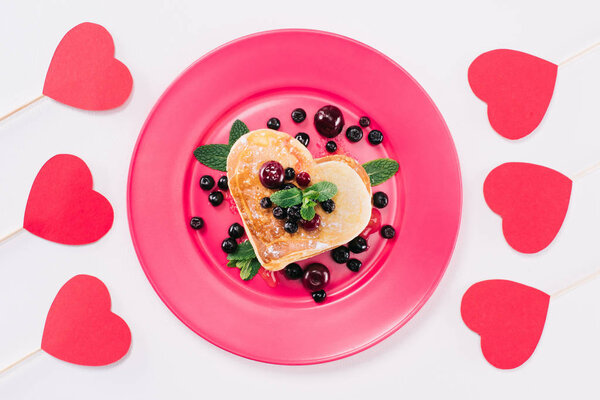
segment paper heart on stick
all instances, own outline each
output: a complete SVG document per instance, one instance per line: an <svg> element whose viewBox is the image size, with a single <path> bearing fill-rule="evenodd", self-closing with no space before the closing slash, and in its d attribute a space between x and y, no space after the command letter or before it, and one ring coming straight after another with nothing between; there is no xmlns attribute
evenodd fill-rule
<svg viewBox="0 0 600 400"><path fill-rule="evenodd" d="M491 125L501 136L513 140L522 138L530 134L541 122L549 106L554 90L557 75L558 65L526 53L518 51L505 49L498 49L481 54L470 65L468 71L468 81L475 95L488 104L488 117Z"/></svg>
<svg viewBox="0 0 600 400"><path fill-rule="evenodd" d="M54 299L47 316L44 329L41 348L49 354L61 360L76 364L90 366L100 366L116 362L124 356L129 350L131 341L131 334L128 325L118 316L111 312L111 302L110 295L105 285L97 278L87 275L77 275L64 284Z"/></svg>
<svg viewBox="0 0 600 400"><path fill-rule="evenodd" d="M112 226L114 216L112 207L106 198L92 189L93 183L91 172L83 160L73 155L61 154L53 157L45 163L38 173L31 188L26 207L23 226L27 230L35 235L51 241L64 244L75 245L91 243L99 239L109 231Z"/></svg>
<svg viewBox="0 0 600 400"><path fill-rule="evenodd" d="M466 325L481 336L481 348L484 356L489 363L500 369L510 369L515 368L527 361L534 351L540 339L545 323L550 299L550 295L539 290L516 282L505 280L487 280L472 285L463 296L461 306L461 316Z"/></svg>
<svg viewBox="0 0 600 400"><path fill-rule="evenodd" d="M485 180L483 189L486 202L490 209L502 217L502 227L504 236L509 245L516 250L523 253L536 253L547 247L558 234L568 210L573 182L570 178L552 169L534 164L515 162L511 162L500 165L490 172Z"/></svg>
<svg viewBox="0 0 600 400"><path fill-rule="evenodd" d="M67 105L86 110L108 110L122 105L130 95L133 82L128 68L114 57L115 50L113 40L109 32L103 27L97 24L86 22L74 27L63 37L55 51L48 70L43 89L43 94Z"/></svg>

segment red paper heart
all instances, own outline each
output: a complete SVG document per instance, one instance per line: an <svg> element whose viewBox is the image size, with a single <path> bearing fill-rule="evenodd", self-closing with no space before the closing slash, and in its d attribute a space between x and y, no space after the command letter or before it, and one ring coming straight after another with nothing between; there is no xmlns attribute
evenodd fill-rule
<svg viewBox="0 0 600 400"><path fill-rule="evenodd" d="M468 71L468 80L475 95L488 104L488 118L494 130L504 137L512 140L519 139L528 135L537 127L543 118L551 100L556 80L558 65L526 53L512 50L500 49L484 53L475 59L471 64Z"/></svg>
<svg viewBox="0 0 600 400"><path fill-rule="evenodd" d="M71 29L62 39L55 51L46 76L43 90L43 94L65 104L78 108L89 110L105 110L114 108L123 104L130 95L132 87L132 78L130 72L124 64L114 58L115 51L113 39L107 30L99 25L87 22L78 25Z"/></svg>
<svg viewBox="0 0 600 400"><path fill-rule="evenodd" d="M131 341L131 335L128 325L118 316L110 311L111 305L110 295L105 285L97 278L87 275L77 275L64 284L53 301L45 323L41 347L47 353L61 360L80 365L96 366L105 365L118 361L128 352Z"/></svg>
<svg viewBox="0 0 600 400"><path fill-rule="evenodd" d="M99 239L108 232L112 225L114 216L112 207L106 198L92 189L92 176L88 167L80 158L72 155L63 154L55 156L46 162L37 175L32 186L27 203L24 218L24 228L35 235L54 242L73 245L92 243Z"/></svg>
<svg viewBox="0 0 600 400"><path fill-rule="evenodd" d="M469 328L481 336L481 348L484 356L489 363L500 369L509 369L518 367L526 361L533 353L540 339L545 323L550 298L548 294L534 288L508 280L487 280L475 284L469 288L462 298L461 309L462 319Z"/></svg>
<svg viewBox="0 0 600 400"><path fill-rule="evenodd" d="M555 170L534 164L513 162L500 165L490 172L484 183L484 197L490 209L501 216L503 220L502 224L504 236L509 245L516 250L523 253L535 253L547 247L558 234L567 212L569 204L572 186L572 180Z"/></svg>

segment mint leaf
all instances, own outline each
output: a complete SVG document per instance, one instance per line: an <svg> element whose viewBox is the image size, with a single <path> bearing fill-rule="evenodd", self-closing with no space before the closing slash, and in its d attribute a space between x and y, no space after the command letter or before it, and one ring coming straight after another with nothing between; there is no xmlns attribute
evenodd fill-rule
<svg viewBox="0 0 600 400"><path fill-rule="evenodd" d="M272 202L281 207L287 208L302 202L302 192L297 188L289 188L291 189L281 190L276 192L271 195L270 198Z"/></svg>
<svg viewBox="0 0 600 400"><path fill-rule="evenodd" d="M368 175L370 180L371 186L376 186L386 181L395 175L399 169L399 165L397 161L387 158L382 158L380 159L372 160L362 165Z"/></svg>
<svg viewBox="0 0 600 400"><path fill-rule="evenodd" d="M250 260L248 264L243 267L240 272L240 278L243 280L247 280L245 281L252 279L257 273L261 266L257 259L255 258L251 260Z"/></svg>
<svg viewBox="0 0 600 400"><path fill-rule="evenodd" d="M303 203L300 211L301 217L305 220L309 221L313 219L314 218L316 213L315 210L314 206L314 202L310 201L309 203Z"/></svg>
<svg viewBox="0 0 600 400"><path fill-rule="evenodd" d="M234 144L241 136L249 132L249 130L245 123L240 120L235 120L231 128L229 135L229 144L230 146Z"/></svg>
<svg viewBox="0 0 600 400"><path fill-rule="evenodd" d="M303 193L303 202L304 200L304 199L315 200L319 197L319 192L315 190L307 190L307 191Z"/></svg>
<svg viewBox="0 0 600 400"><path fill-rule="evenodd" d="M249 240L247 240L239 244L235 252L227 255L227 259L231 261L234 260L246 260L251 259L256 257L254 250Z"/></svg>
<svg viewBox="0 0 600 400"><path fill-rule="evenodd" d="M330 199L337 194L337 186L330 182L324 181L320 181L322 182L318 182L304 190L305 193L308 193L310 191L317 191L319 194L316 200L320 202Z"/></svg>
<svg viewBox="0 0 600 400"><path fill-rule="evenodd" d="M231 268L233 267L237 267L237 261L233 260L230 260L226 265Z"/></svg>
<svg viewBox="0 0 600 400"><path fill-rule="evenodd" d="M229 153L231 146L224 144L209 144L198 147L194 152L194 157L201 163L212 169L218 170L226 173L226 165L227 157Z"/></svg>
<svg viewBox="0 0 600 400"><path fill-rule="evenodd" d="M236 261L236 267L241 270L248 267L253 259L247 259L245 260L240 260ZM241 274L241 271L240 272Z"/></svg>

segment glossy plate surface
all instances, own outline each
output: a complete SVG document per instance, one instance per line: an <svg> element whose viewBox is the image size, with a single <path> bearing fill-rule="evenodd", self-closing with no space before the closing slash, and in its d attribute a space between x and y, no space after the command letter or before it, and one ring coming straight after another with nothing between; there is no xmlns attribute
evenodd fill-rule
<svg viewBox="0 0 600 400"><path fill-rule="evenodd" d="M279 364L310 364L334 360L364 350L399 329L429 298L442 276L451 256L458 232L461 212L461 181L457 155L448 129L433 102L408 73L384 55L359 42L330 33L306 30L282 30L259 33L235 40L205 55L179 76L158 101L142 129L131 162L128 190L128 214L133 242L144 271L159 296L178 318L202 337L221 348L250 359ZM388 242L375 233L369 237L369 250L355 257L364 262L360 273L353 273L324 254L314 258L328 265L332 275L327 301L317 306L299 281L287 281L277 272L279 284L273 289L258 274L250 283L239 280L238 270L225 267L226 259L219 246L232 222L240 221L227 192L225 202L214 209L208 202L208 193L200 189L198 181L206 173L217 179L224 174L207 168L196 162L191 152L200 144L227 143L229 128L235 119L242 119L251 130L264 127L271 116L281 120L281 131L289 133L307 132L312 139L308 147L315 157L324 156L326 139L317 134L311 121L317 108L333 103L343 111L347 126L357 125L359 116L367 115L372 121L360 143L350 143L342 132L336 139L339 151L364 162L381 157L395 158L401 164L397 176L373 190L387 192L391 203L381 211L383 223L396 227L396 237ZM380 129L386 137L380 146L371 146L366 139L369 129ZM289 115L297 106L307 110L306 121L296 124ZM191 216L203 216L206 226L197 232L188 226Z"/></svg>

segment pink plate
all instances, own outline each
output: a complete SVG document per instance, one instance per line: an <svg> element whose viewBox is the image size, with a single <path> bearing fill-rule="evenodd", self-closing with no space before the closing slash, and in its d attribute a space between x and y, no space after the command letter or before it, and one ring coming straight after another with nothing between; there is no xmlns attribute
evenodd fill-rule
<svg viewBox="0 0 600 400"><path fill-rule="evenodd" d="M451 257L459 228L461 209L461 185L459 164L450 133L433 102L411 76L386 56L363 44L335 34L306 30L282 30L259 33L238 39L210 52L192 65L165 91L143 126L131 163L128 191L128 212L132 239L144 271L159 296L178 318L202 337L221 348L250 359L279 364L310 364L335 360L364 350L395 332L418 311L437 286ZM329 266L332 275L326 302L317 306L299 281L288 281L276 272L279 284L272 289L259 275L249 282L240 281L238 269L228 267L220 245L231 223L240 220L226 191L224 204L212 208L198 182L201 175L210 174L217 180L223 173L208 169L196 161L191 153L199 144L226 143L232 121L241 119L252 129L264 128L269 117L279 117L282 131L294 135L300 131L310 134L309 150L317 157L324 155L325 140L317 134L311 121L316 110L326 104L335 104L343 111L347 126L358 124L358 117L368 115L372 122L360 143L350 143L342 133L336 139L339 152L349 154L362 162L381 157L392 157L400 162L400 173L375 189L388 193L390 204L381 211L383 223L396 227L396 238L384 241L377 233L369 237L369 250L357 256L364 263L359 273L352 273L343 265L335 264L327 253L315 258ZM380 129L386 137L381 145L371 146L366 138L369 129ZM289 115L298 106L306 110L308 118L296 125ZM188 226L191 216L203 216L206 226L196 232Z"/></svg>

